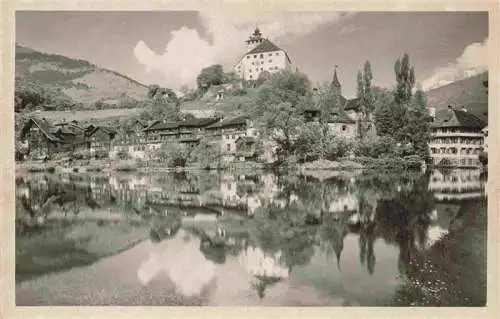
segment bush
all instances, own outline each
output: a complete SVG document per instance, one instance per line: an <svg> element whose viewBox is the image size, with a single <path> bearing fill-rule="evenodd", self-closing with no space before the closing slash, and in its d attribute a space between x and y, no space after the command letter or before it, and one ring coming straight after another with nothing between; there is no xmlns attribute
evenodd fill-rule
<svg viewBox="0 0 500 319"><path fill-rule="evenodd" d="M52 167L48 167L46 170L47 172L53 174L51 173L55 173L55 167L51 166Z"/></svg>
<svg viewBox="0 0 500 319"><path fill-rule="evenodd" d="M75 169L74 167L72 171L75 173L78 173L79 171L79 170L76 166Z"/></svg>

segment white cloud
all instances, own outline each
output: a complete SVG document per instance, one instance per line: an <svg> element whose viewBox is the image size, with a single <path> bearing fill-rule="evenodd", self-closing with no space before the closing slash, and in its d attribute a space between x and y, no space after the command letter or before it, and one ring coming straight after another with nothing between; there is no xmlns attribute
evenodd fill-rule
<svg viewBox="0 0 500 319"><path fill-rule="evenodd" d="M306 35L325 23L338 20L351 15L338 12L309 12L305 13L293 12L281 12L240 10L236 13L224 11L217 7L203 9L200 14L203 24L212 36L212 41L202 38L196 30L184 27L172 32L170 41L162 53L158 53L150 49L143 41L139 41L134 49L134 54L137 60L149 71L160 71L164 76L164 83L160 84L173 88L179 88L182 84L194 85L197 76L203 67L218 63L223 64L226 70L230 68L237 62L238 57L245 53L245 41L257 25L265 37L277 42L282 41L291 36Z"/></svg>
<svg viewBox="0 0 500 319"><path fill-rule="evenodd" d="M445 67L441 67L434 70L432 76L422 81L422 87L424 91L439 87L483 72L488 69L488 39L485 39L483 42L473 43L467 46L460 57L454 62Z"/></svg>

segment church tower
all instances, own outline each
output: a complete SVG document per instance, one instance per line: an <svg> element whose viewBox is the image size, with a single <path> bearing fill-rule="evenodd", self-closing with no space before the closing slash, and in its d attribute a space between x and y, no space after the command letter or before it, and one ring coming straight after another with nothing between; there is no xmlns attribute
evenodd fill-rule
<svg viewBox="0 0 500 319"><path fill-rule="evenodd" d="M262 43L264 39L258 27L257 26L253 33L246 42L248 46L248 51L252 50L254 48L258 45Z"/></svg>
<svg viewBox="0 0 500 319"><path fill-rule="evenodd" d="M335 65L334 75L333 80L331 83L332 92L333 92L335 96L341 96L341 85L338 78L337 73L337 65Z"/></svg>

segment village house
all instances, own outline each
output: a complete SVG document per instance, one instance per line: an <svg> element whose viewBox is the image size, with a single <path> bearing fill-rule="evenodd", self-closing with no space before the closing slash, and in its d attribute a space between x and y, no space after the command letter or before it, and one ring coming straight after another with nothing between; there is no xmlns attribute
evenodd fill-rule
<svg viewBox="0 0 500 319"><path fill-rule="evenodd" d="M34 160L49 159L60 149L64 142L61 138L55 135L58 128L55 127L44 118L31 117L22 128L21 134L20 136L29 150L28 159Z"/></svg>
<svg viewBox="0 0 500 319"><path fill-rule="evenodd" d="M240 117L225 119L206 128L207 136L211 136L213 140L219 141L223 160L227 161L242 160L249 158L253 158L255 154L255 149L256 139L259 135L257 130L254 126L253 121L247 116L242 116Z"/></svg>
<svg viewBox="0 0 500 319"><path fill-rule="evenodd" d="M127 127L123 127L119 128L117 133L112 141L111 147L111 151L109 157L112 158L120 157L123 154L128 154L127 156L137 159L145 159L147 145L146 136L143 130L148 126L141 121L137 120Z"/></svg>
<svg viewBox="0 0 500 319"><path fill-rule="evenodd" d="M479 155L483 148L483 134L481 131L486 125L482 120L471 114L464 108L460 110L455 109L450 105L447 110L443 110L436 113L431 126L431 139L429 143L430 154L434 165L439 166L470 167L480 167Z"/></svg>
<svg viewBox="0 0 500 319"><path fill-rule="evenodd" d="M234 68L235 73L245 81L254 81L264 76L284 70L291 70L291 61L286 51L278 47L267 39L262 37L260 30L257 27L254 32L246 42L247 44L247 52L237 63Z"/></svg>
<svg viewBox="0 0 500 319"><path fill-rule="evenodd" d="M115 130L109 127L103 126L96 126L90 125L87 129L85 133L86 137L86 146L89 151L91 156L101 158L108 157L111 150L113 140L116 134Z"/></svg>

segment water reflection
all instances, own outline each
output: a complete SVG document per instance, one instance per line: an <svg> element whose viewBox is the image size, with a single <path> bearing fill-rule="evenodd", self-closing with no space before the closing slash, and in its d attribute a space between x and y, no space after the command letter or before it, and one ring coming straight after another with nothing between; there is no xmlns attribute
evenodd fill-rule
<svg viewBox="0 0 500 319"><path fill-rule="evenodd" d="M17 190L16 224L19 241L18 249L25 249L50 237L48 230L55 221L64 221L66 225L60 236L68 236L77 221L87 223L96 220L102 231L86 236L117 236L109 229L118 222L124 224L124 231L137 228L137 239L149 238L149 244L142 248L142 259L138 260L135 279L141 289L154 289L154 282L163 282L162 277L174 285L174 296L199 297L202 304L213 305L257 304L274 305L377 305L391 299L402 278L412 277L412 260L430 250L447 234L465 227L470 216L462 209L484 200L484 183L479 177L479 172L456 170L447 172L435 171L429 175L409 174L401 176L382 174L334 174L328 178L294 175L276 175L264 172L249 174L184 173L180 174L123 174L84 176L57 176L35 175L20 177L16 180ZM117 258L125 254L123 244L106 250ZM17 297L30 304L27 291L21 289ZM49 269L53 274L47 280L61 280L57 269ZM40 284L36 280L29 288L35 291ZM30 239L35 231L45 235ZM84 276L87 268L82 267L80 276ZM18 277L22 278L24 274L16 269ZM85 241L78 244L85 249Z"/></svg>

